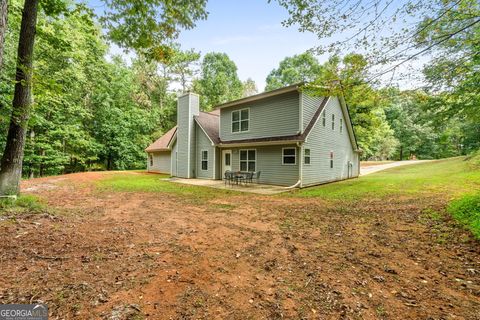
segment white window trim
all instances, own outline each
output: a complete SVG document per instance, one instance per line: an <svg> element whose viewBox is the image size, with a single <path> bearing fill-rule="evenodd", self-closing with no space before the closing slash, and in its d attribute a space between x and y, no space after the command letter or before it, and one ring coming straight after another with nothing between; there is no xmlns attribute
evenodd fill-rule
<svg viewBox="0 0 480 320"><path fill-rule="evenodd" d="M231 119L230 124L231 134L247 133L250 132L250 109L249 107L247 108L240 109L232 111L231 112ZM248 130L244 131L241 131L241 121L242 123L241 116L241 111L243 111L244 110L248 110ZM235 112L239 112L239 121L238 119L239 127L239 131L237 132L233 132L233 113Z"/></svg>
<svg viewBox="0 0 480 320"><path fill-rule="evenodd" d="M201 152L201 157L200 170L203 171L208 171L208 165L209 159L208 150L206 149L202 149ZM202 167L203 161L205 161L207 162L207 169L203 169L203 165ZM203 159L203 153L205 152L207 153L207 157L206 160Z"/></svg>
<svg viewBox="0 0 480 320"><path fill-rule="evenodd" d="M339 121L339 132L342 133L343 133L343 118L340 118Z"/></svg>
<svg viewBox="0 0 480 320"><path fill-rule="evenodd" d="M332 114L331 125L332 132L333 131L335 131L335 114Z"/></svg>
<svg viewBox="0 0 480 320"><path fill-rule="evenodd" d="M329 154L329 167L330 169L334 169L334 159L335 157L334 152L332 149Z"/></svg>
<svg viewBox="0 0 480 320"><path fill-rule="evenodd" d="M284 147L286 148L282 148L282 165L288 166L297 165L297 148L295 147ZM283 151L287 149L294 149L295 151L295 156L294 154L295 159L295 163L284 163L284 158L285 156ZM293 157L291 156L286 156L289 157Z"/></svg>
<svg viewBox="0 0 480 320"><path fill-rule="evenodd" d="M241 151L247 151L247 161L246 159L247 165L247 172L248 170L248 162L255 162L255 172L258 171L257 168L257 158L258 152L257 154L257 149L239 149L238 152L239 152L238 156L239 160L239 165L238 167L240 172L241 170L241 161L242 163L241 156ZM255 160L248 160L248 151L255 151ZM245 161L244 159L243 161Z"/></svg>
<svg viewBox="0 0 480 320"><path fill-rule="evenodd" d="M304 148L303 151L303 164L307 166L310 166L311 164L311 149L309 148ZM309 150L310 152L309 156L308 156L310 160L310 163L307 164L305 161L306 156L305 154L305 150Z"/></svg>
<svg viewBox="0 0 480 320"><path fill-rule="evenodd" d="M322 126L325 127L326 127L326 111L324 107L324 110L322 112L322 117L321 115L322 121Z"/></svg>

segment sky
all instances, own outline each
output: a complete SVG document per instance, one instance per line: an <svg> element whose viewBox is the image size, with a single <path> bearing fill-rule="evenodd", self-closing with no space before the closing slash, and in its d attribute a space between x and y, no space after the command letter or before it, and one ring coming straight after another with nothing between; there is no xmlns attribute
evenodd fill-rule
<svg viewBox="0 0 480 320"><path fill-rule="evenodd" d="M209 14L207 20L198 22L194 29L183 31L178 39L183 49L194 48L203 55L209 52L224 52L237 64L239 77L243 81L250 77L255 81L260 92L265 88L265 80L270 71L278 66L279 62L285 57L301 53L315 46L319 42L314 34L298 32L294 27L289 28L283 27L280 23L288 16L286 10L273 1L269 4L266 0L209 0L207 7Z"/></svg>
<svg viewBox="0 0 480 320"><path fill-rule="evenodd" d="M282 26L281 22L288 17L287 11L274 0L270 3L266 0L209 0L207 4L207 10L209 14L206 20L197 21L196 27L190 30L183 30L177 40L183 50L194 49L204 55L210 52L224 52L237 64L239 78L243 81L250 77L256 82L259 92L262 92L265 86L265 79L272 69L276 68L281 60L288 56L301 53L315 46L318 42L317 37L310 33L301 33L294 27L287 28ZM103 5L100 0L88 0L87 4L99 14L102 14ZM122 50L113 45L111 51L115 54L123 54ZM132 55L126 55L127 60Z"/></svg>
<svg viewBox="0 0 480 320"><path fill-rule="evenodd" d="M237 64L239 79L244 81L251 77L255 82L260 93L264 90L266 78L273 68L277 68L281 60L289 56L302 53L307 50L329 42L331 39L322 43L314 34L306 32L302 33L295 27L282 27L282 21L288 18L287 10L273 0L269 4L267 0L208 0L207 5L208 16L206 20L197 21L196 26L190 30L183 30L177 40L183 50L194 49L204 55L210 52L224 52ZM102 0L86 0L88 5L101 15L104 7ZM421 82L408 78L397 82L400 87L406 89L417 86ZM113 44L110 50L112 54L123 54L127 62L133 54L127 54ZM409 63L418 69L423 64L424 60ZM321 64L326 61L327 55L317 57ZM341 38L350 36L348 31L336 36ZM390 73L381 78L386 82L390 82ZM397 73L407 70L408 65L403 65ZM393 24L389 27L398 28L397 24ZM398 6L405 2L399 1ZM388 32L386 27L385 31L387 36ZM420 74L417 72L409 74Z"/></svg>

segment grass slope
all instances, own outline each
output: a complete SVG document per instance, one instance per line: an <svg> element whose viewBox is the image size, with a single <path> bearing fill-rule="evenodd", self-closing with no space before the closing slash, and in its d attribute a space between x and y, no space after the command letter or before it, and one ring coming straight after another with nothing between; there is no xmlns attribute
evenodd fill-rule
<svg viewBox="0 0 480 320"><path fill-rule="evenodd" d="M204 187L175 183L165 180L170 176L157 174L139 173L126 172L122 174L117 174L105 179L98 181L97 185L100 191L133 192L165 193L180 196L194 200L207 200L219 196L232 194L237 192L226 190L215 189Z"/></svg>
<svg viewBox="0 0 480 320"><path fill-rule="evenodd" d="M327 199L349 199L353 200L368 197L372 197L377 198L381 197L407 195L439 193L448 194L454 197L473 190L480 189L480 166L475 165L473 159L467 160L463 157L458 157L420 164L394 168L369 175L360 178L303 189L291 194L297 197L321 197Z"/></svg>

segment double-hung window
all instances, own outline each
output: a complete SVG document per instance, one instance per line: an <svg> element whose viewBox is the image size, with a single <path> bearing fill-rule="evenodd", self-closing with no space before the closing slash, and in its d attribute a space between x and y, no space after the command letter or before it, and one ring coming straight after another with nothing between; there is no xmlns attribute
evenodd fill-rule
<svg viewBox="0 0 480 320"><path fill-rule="evenodd" d="M151 155L149 156L150 162L150 166L153 166L153 156Z"/></svg>
<svg viewBox="0 0 480 320"><path fill-rule="evenodd" d="M330 153L330 168L333 168L334 164L334 154L332 150Z"/></svg>
<svg viewBox="0 0 480 320"><path fill-rule="evenodd" d="M332 130L334 130L335 126L335 116L336 115L332 114L332 121L331 122Z"/></svg>
<svg viewBox="0 0 480 320"><path fill-rule="evenodd" d="M240 150L240 171L248 171L253 172L251 171L256 171L256 150L252 149L248 150Z"/></svg>
<svg viewBox="0 0 480 320"><path fill-rule="evenodd" d="M232 125L231 127L232 133L244 132L249 131L249 109L247 108L245 109L237 110L232 112Z"/></svg>
<svg viewBox="0 0 480 320"><path fill-rule="evenodd" d="M304 164L309 165L311 160L310 155L310 149L304 149Z"/></svg>
<svg viewBox="0 0 480 320"><path fill-rule="evenodd" d="M201 169L204 170L208 170L208 152L207 150L203 150L201 153L202 158L201 159Z"/></svg>
<svg viewBox="0 0 480 320"><path fill-rule="evenodd" d="M295 165L296 163L296 148L283 148L283 162L282 160L283 165Z"/></svg>
<svg viewBox="0 0 480 320"><path fill-rule="evenodd" d="M340 123L339 130L341 134L343 131L343 120L344 119L340 118Z"/></svg>
<svg viewBox="0 0 480 320"><path fill-rule="evenodd" d="M324 109L322 112L322 124L324 128L326 125L326 112Z"/></svg>

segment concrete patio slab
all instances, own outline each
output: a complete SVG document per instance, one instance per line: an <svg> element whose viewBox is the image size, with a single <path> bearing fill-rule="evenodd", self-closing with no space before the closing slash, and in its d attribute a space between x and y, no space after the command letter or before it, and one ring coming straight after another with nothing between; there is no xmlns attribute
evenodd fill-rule
<svg viewBox="0 0 480 320"><path fill-rule="evenodd" d="M168 181L190 185L202 186L220 189L251 193L266 195L270 195L277 194L293 190L285 187L261 184L256 184L254 183L245 185L243 184L239 185L233 184L225 184L225 182L221 180L195 179L189 179L179 178L173 177L173 178L164 179Z"/></svg>

